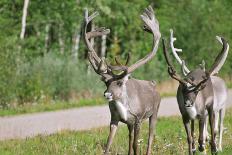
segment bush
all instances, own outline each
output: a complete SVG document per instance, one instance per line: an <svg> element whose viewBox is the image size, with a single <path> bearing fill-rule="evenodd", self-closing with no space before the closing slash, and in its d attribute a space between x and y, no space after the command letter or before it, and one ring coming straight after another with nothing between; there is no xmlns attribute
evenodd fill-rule
<svg viewBox="0 0 232 155"><path fill-rule="evenodd" d="M12 95L13 93L18 103L36 102L43 101L43 102L48 99L51 100L66 100L75 98L80 97L90 97L94 92L94 97L98 94L102 93L104 86L97 76L91 71L87 72L87 68L85 62L78 62L69 56L66 57L54 54L55 53L50 53L42 57L37 58L30 62L26 62L17 67L16 81L10 85L15 88L13 90L9 90ZM7 88L7 86L4 87Z"/></svg>

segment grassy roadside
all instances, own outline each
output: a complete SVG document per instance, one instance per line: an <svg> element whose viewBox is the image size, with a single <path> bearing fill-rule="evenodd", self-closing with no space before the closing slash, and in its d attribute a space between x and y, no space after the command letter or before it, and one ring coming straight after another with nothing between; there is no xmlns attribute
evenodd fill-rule
<svg viewBox="0 0 232 155"><path fill-rule="evenodd" d="M82 155L101 155L106 141L108 132L108 128L101 128L97 129L94 129L90 131L79 132L63 131L59 133L48 136L38 136L34 138L30 138L23 140L9 140L0 142L0 153L5 155L10 154L24 155L39 154L55 154L60 155L66 154L73 155L71 154ZM153 154L161 155L165 154L166 155L182 155L187 154L187 144L185 132L181 119L178 117L167 117L165 118L161 118L158 120L157 127L156 131L157 135L153 145ZM128 134L126 126L120 126L117 133L111 149L111 154L118 154L122 155L127 154L128 144L127 134ZM224 134L223 141L223 152L219 153L219 155L230 155L232 151L232 109L227 110L226 116L224 124L227 129ZM142 154L144 154L147 142L148 126L145 122L142 127L141 134L140 138L144 141L141 144L141 150ZM207 147L207 154L210 154L209 148L209 144ZM198 151L197 154L201 154ZM196 127L197 130L197 124Z"/></svg>
<svg viewBox="0 0 232 155"><path fill-rule="evenodd" d="M21 106L5 108L4 109L0 109L0 116L7 116L20 114L31 113L39 112L52 111L64 109L76 108L77 107L89 106L100 105L106 103L106 99L105 101L104 99L99 97L100 98L88 99L81 99L75 102L64 102L58 101L60 102L47 103L35 104L37 105L30 104Z"/></svg>
<svg viewBox="0 0 232 155"><path fill-rule="evenodd" d="M3 116L9 116L21 114L32 113L40 112L53 111L65 109L69 109L74 108L88 106L93 106L107 104L107 101L102 97L97 97L99 98L81 99L80 100L73 102L63 102L59 101L55 102L43 103L32 105L34 104L30 104L14 107L4 108L0 108L0 117ZM173 93L164 93L163 95L162 93L162 97L168 97L176 95Z"/></svg>

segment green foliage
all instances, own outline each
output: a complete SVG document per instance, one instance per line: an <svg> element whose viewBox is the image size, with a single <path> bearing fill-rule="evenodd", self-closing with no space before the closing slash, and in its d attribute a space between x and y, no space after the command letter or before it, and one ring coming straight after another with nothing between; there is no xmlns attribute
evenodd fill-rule
<svg viewBox="0 0 232 155"><path fill-rule="evenodd" d="M48 136L38 136L34 138L30 138L23 140L9 140L0 142L0 154L20 154L18 155L42 154L46 155L55 154L59 155L60 154L95 155L101 155L103 151L107 138L109 132L109 128L104 128L94 129L90 131L75 132L73 131L63 131L59 133ZM153 143L152 150L152 154L163 155L183 154L187 154L187 148L188 150L186 134L184 127L180 117L169 117L165 118L159 118L157 124L156 131L156 135ZM122 125L118 129L111 148L111 154L127 154L128 146L128 136L127 138L128 132L127 127ZM227 129L223 136L223 152L219 152L218 155L230 155L232 150L232 122L232 113L231 109L227 111L224 124ZM147 144L148 132L148 124L144 123L141 128L141 133L139 138L143 140L140 145L141 154L145 154ZM207 142L207 154L210 154L210 146ZM197 149L197 154L201 154L200 153ZM198 134L196 132L196 140Z"/></svg>
<svg viewBox="0 0 232 155"><path fill-rule="evenodd" d="M130 1L99 0L95 1L90 0L80 1L73 0L67 1L58 0L36 1L30 1L28 11L26 32L24 41L19 39L23 2L18 0L13 1L1 0L0 5L0 42L0 104L5 105L15 102L19 103L32 102L37 102L44 96L51 99L68 99L72 93L78 96L84 92L89 92L90 96L103 90L103 85L93 71L90 71L90 75L87 75L87 63L86 56L87 52L82 37L79 45L78 58L74 58L72 51L74 44L75 37L80 28L83 21L83 12L84 8L88 8L90 12L99 11L101 15L95 19L95 26L104 26L111 29L111 33L107 38L107 58L112 64L114 56L120 56L123 60L127 53L131 51L132 57L130 64L145 56L151 50L152 42L152 36L142 30L142 23L138 15L150 4L155 8L156 15L160 24L160 29L164 38L169 38L169 28L174 28L174 34L177 38L175 46L183 49L184 52L180 54L190 68L196 68L203 58L206 62L206 67L209 68L220 50L221 45L215 41L215 36L220 35L230 42L232 35L231 14L232 12L230 0L188 0L170 0L144 1L140 0ZM169 79L161 47L155 57L152 61L135 71L132 76L142 79L161 81ZM231 52L229 52L228 58L220 73L223 76L230 78L231 74L232 62ZM95 49L100 55L100 47L101 39L95 39ZM50 27L47 32L46 27ZM61 53L64 48L64 54Z"/></svg>
<svg viewBox="0 0 232 155"><path fill-rule="evenodd" d="M85 66L83 62L79 62L75 61L72 57L68 56L65 57L53 54L54 53L49 53L43 57L39 57L35 59L31 62L25 63L18 68L19 74L18 72L17 85L15 88L18 88L17 93L17 97L22 103L27 102L39 101L45 97L52 97L52 99L65 99L67 100L72 97L72 92L79 92L79 94L84 93L88 93L92 94L93 91L96 95L97 94L102 91L103 85L100 81L98 77L94 74L87 75L87 66Z"/></svg>

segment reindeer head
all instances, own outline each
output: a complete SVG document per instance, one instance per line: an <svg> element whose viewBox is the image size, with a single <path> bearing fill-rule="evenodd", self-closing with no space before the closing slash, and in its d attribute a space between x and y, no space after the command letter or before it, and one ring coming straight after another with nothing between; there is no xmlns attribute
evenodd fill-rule
<svg viewBox="0 0 232 155"><path fill-rule="evenodd" d="M178 49L174 47L174 46L173 42L177 39L173 37L173 32L174 31L170 30L171 34L170 39L170 44L172 51L173 54L176 59L181 65L182 71L184 78L181 78L176 72L172 64L171 63L167 54L167 48L166 50L164 39L163 40L163 49L165 58L168 65L168 72L171 77L179 82L182 89L183 99L184 97L184 103L186 107L190 107L194 104L199 91L203 89L207 86L211 84L210 80L210 76L216 74L221 68L225 61L228 54L229 46L229 45L223 38L216 36L217 40L223 45L223 47L221 51L216 58L214 63L211 68L207 71L205 68L205 65L204 60L202 63L199 68L193 69L195 70L190 71L185 64L185 61L180 59L177 53L182 51L182 49Z"/></svg>
<svg viewBox="0 0 232 155"><path fill-rule="evenodd" d="M143 58L138 61L134 64L130 66L128 66L129 58L130 60L130 55L128 55L127 59L126 64L123 65L115 58L117 65L113 66L113 65L108 64L104 58L100 58L95 51L92 44L90 43L90 39L94 37L110 34L110 30L103 27L102 28L98 28L93 31L89 32L87 32L87 28L88 24L98 15L97 11L90 16L88 16L88 10L85 11L84 37L85 43L88 49L88 59L93 68L95 72L101 76L102 81L106 84L107 88L107 89L104 94L104 95L109 101L121 99L126 89L126 83L130 74L131 73L136 69L149 61L156 53L158 48L159 40L161 36L160 32L159 31L159 24L154 15L154 11L150 5L144 12L141 16L141 18L144 23L144 30L149 32L153 34L153 48L151 52ZM119 74L116 74L115 71L120 72Z"/></svg>

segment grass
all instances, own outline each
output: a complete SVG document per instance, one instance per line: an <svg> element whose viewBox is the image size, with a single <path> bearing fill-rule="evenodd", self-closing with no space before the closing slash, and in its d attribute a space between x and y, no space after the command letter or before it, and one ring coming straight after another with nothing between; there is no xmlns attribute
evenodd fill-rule
<svg viewBox="0 0 232 155"><path fill-rule="evenodd" d="M5 116L21 114L29 113L42 112L49 111L53 111L57 110L73 108L87 106L100 105L106 103L106 102L107 101L102 98L96 98L92 99L81 99L77 101L73 102L60 102L62 101L55 102L43 103L32 105L34 104L28 104L20 106L5 108L1 108L0 111L0 116Z"/></svg>
<svg viewBox="0 0 232 155"><path fill-rule="evenodd" d="M9 155L13 154L22 155L35 155L39 154L48 155L52 154L61 155L65 154L70 155L74 154L79 155L101 155L107 138L108 132L108 128L100 128L98 129L94 129L90 131L79 132L69 131L63 131L59 133L48 136L38 136L34 138L30 138L22 140L9 140L0 142L0 154ZM185 131L180 117L168 117L164 118L160 118L157 123L156 136L153 146L153 154L162 155L180 155L187 154L187 143ZM128 133L125 125L124 125L119 127L119 128L111 148L111 153L114 155L118 154L123 155L127 154L128 145L128 141L127 137ZM219 155L230 155L232 151L232 109L227 111L224 125L227 129L224 134L223 141L223 152L219 153ZM143 155L146 147L147 140L148 130L148 124L144 123L142 127L140 139L144 139L140 146L141 151ZM209 147L207 145L207 154L210 154ZM198 151L197 154L201 154Z"/></svg>

